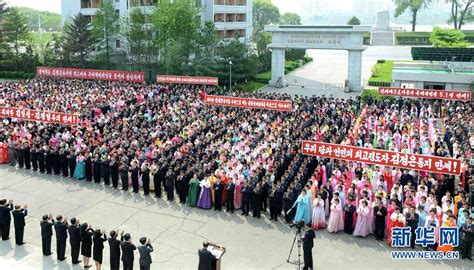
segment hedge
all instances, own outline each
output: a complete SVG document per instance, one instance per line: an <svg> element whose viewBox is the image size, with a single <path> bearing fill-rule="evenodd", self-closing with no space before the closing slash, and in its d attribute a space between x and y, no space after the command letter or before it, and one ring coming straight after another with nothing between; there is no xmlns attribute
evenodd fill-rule
<svg viewBox="0 0 474 270"><path fill-rule="evenodd" d="M300 67L299 62L302 60L304 64L306 64L314 60L313 59L313 58L306 56L304 56L303 59L294 61L287 61L285 64L285 74L286 74ZM257 74L254 78L254 82L267 83L271 80L271 71L268 71Z"/></svg>
<svg viewBox="0 0 474 270"><path fill-rule="evenodd" d="M372 97L373 100L378 101L389 100L390 102L394 102L395 100L395 98L391 96L380 96L382 95L378 94L378 90L368 89L366 89L361 93L360 98L363 103L367 103L369 96Z"/></svg>
<svg viewBox="0 0 474 270"><path fill-rule="evenodd" d="M432 45L432 42L430 40L431 32L396 32L395 35L396 44L399 45ZM474 43L474 31L463 31L465 34L465 38L468 42L473 43Z"/></svg>
<svg viewBox="0 0 474 270"><path fill-rule="evenodd" d="M393 67L394 61L381 59L377 60L377 64L374 65L372 69L372 76L369 78L368 83L369 86L382 87L390 87L391 85Z"/></svg>
<svg viewBox="0 0 474 270"><path fill-rule="evenodd" d="M35 77L35 73L29 73L21 71L0 71L0 78L15 79L31 79Z"/></svg>

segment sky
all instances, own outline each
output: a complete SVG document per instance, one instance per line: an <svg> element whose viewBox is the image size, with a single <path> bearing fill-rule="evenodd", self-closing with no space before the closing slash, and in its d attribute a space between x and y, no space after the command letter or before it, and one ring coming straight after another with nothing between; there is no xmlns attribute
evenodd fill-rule
<svg viewBox="0 0 474 270"><path fill-rule="evenodd" d="M39 10L43 10L55 12L60 13L61 11L61 0L5 0L12 6L21 6L33 8ZM294 2L299 2L302 0L291 0L293 1L285 0L272 0L273 3L279 7L282 11L287 12L297 12L299 7ZM296 10L295 7L296 6Z"/></svg>
<svg viewBox="0 0 474 270"><path fill-rule="evenodd" d="M61 0L6 0L5 2L9 3L9 6L18 6L27 7L39 10L57 12L55 13L60 13L61 11Z"/></svg>

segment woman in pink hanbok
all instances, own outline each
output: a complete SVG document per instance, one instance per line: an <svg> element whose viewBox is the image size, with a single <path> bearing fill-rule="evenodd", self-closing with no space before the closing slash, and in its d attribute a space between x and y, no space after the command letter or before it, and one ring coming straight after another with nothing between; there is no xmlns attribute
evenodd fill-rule
<svg viewBox="0 0 474 270"><path fill-rule="evenodd" d="M312 229L315 230L321 229L326 227L325 213L324 208L324 200L322 199L320 194L318 193L314 201L313 200L312 220Z"/></svg>
<svg viewBox="0 0 474 270"><path fill-rule="evenodd" d="M327 230L332 233L336 233L344 229L343 209L342 208L341 204L338 198L334 198L331 203L331 211L327 226Z"/></svg>
<svg viewBox="0 0 474 270"><path fill-rule="evenodd" d="M241 190L243 183L242 179L235 179L234 182L235 185L234 200L235 209L240 209L241 207L241 198L242 200Z"/></svg>
<svg viewBox="0 0 474 270"><path fill-rule="evenodd" d="M370 213L370 209L366 200L361 200L361 204L357 210L357 219L355 228L353 236L360 236L365 237L373 232L373 226Z"/></svg>

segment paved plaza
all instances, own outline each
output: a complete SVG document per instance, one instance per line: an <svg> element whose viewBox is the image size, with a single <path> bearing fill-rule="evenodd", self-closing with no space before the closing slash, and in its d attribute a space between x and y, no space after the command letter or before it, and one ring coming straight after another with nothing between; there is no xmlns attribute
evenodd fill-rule
<svg viewBox="0 0 474 270"><path fill-rule="evenodd" d="M307 96L316 95L332 95L337 98L346 98L350 96L356 96L361 93L354 92L350 93L344 93L343 88L344 82L347 77L348 62L348 55L347 51L341 50L307 50L307 54L314 59L314 61L286 75L285 79L289 82L289 87L281 88L266 87L261 91L268 92L284 92L293 95L303 95ZM411 53L411 47L405 46L370 46L363 52L362 63L362 82L365 86L367 81L370 78L372 66L376 63L378 59L397 60L412 60Z"/></svg>
<svg viewBox="0 0 474 270"><path fill-rule="evenodd" d="M70 247L68 242L66 252L68 259L64 262L57 263L55 243L53 238L53 256L43 257L41 251L41 243L39 222L42 215L50 212L55 215L60 214L92 224L93 228L100 228L108 231L119 228L131 233L135 244L141 236L151 237L154 248L152 269L196 269L198 261L197 250L205 239L225 246L227 251L223 258L222 269L298 269L294 266L286 262L295 232L281 222L274 223L269 220L266 214L260 219L210 210L191 208L178 203L117 190L97 184L17 169L4 165L0 165L0 198L13 199L20 204L28 204L29 210L25 235L26 246L15 246L13 228L10 241L0 242L0 269L82 269L82 266L72 266L70 258ZM324 230L316 232L315 246L313 253L316 269L472 269L472 262L463 260L447 261L393 261L390 256L390 248L383 242L376 242L372 235L365 239L351 236L341 233L334 235ZM108 269L108 244L104 250L104 262L103 269ZM138 270L138 253L135 253L135 263ZM297 259L297 253L293 252L291 260Z"/></svg>

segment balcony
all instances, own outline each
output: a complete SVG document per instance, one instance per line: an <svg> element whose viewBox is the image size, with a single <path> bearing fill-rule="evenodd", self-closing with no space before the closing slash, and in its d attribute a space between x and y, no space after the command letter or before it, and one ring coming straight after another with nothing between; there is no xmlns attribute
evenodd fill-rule
<svg viewBox="0 0 474 270"><path fill-rule="evenodd" d="M247 4L247 0L214 0L214 5L231 6L246 6Z"/></svg>
<svg viewBox="0 0 474 270"><path fill-rule="evenodd" d="M95 8L99 8L101 3L101 0L81 0L81 8L84 9Z"/></svg>
<svg viewBox="0 0 474 270"><path fill-rule="evenodd" d="M130 0L130 7L141 7L154 6L156 4L157 0Z"/></svg>

